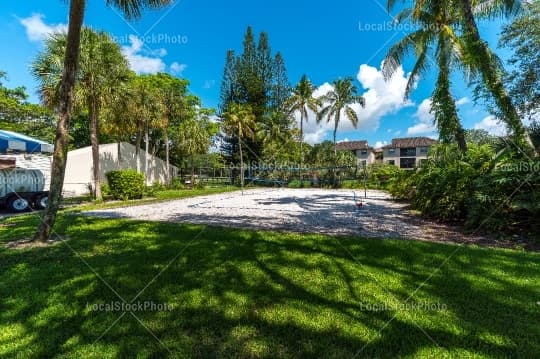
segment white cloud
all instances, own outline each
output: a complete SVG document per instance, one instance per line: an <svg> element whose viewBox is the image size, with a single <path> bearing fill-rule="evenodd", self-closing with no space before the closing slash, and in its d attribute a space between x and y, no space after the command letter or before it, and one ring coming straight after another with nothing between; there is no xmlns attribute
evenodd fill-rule
<svg viewBox="0 0 540 359"><path fill-rule="evenodd" d="M161 57L166 55L166 49L161 49L150 51L143 50L144 43L136 35L129 35L130 46L122 46L122 53L127 59L132 70L138 73L155 73L164 71L166 66Z"/></svg>
<svg viewBox="0 0 540 359"><path fill-rule="evenodd" d="M177 62L173 62L170 66L170 70L173 74L177 75L181 75L183 72L187 67L187 65L185 64L181 64Z"/></svg>
<svg viewBox="0 0 540 359"><path fill-rule="evenodd" d="M463 97L456 101L456 106L461 106L467 104L471 102L469 98L467 97Z"/></svg>
<svg viewBox="0 0 540 359"><path fill-rule="evenodd" d="M474 129L482 129L487 131L491 134L497 136L505 136L507 133L505 126L493 115L489 115L479 122L474 125Z"/></svg>
<svg viewBox="0 0 540 359"><path fill-rule="evenodd" d="M408 78L403 69L399 67L392 78L388 81L385 80L380 69L363 64L359 68L357 79L365 90L361 95L366 99L366 107L362 108L358 103L351 106L358 114L359 122L356 130L343 115L337 132L345 132L357 130L366 131L374 131L379 128L380 120L385 115L397 112L403 108L412 105L409 101L405 103L403 99ZM305 141L311 143L316 143L323 139L328 133L332 133L333 129L333 122L327 123L325 118L320 124L316 123L316 115L309 110L308 116L308 120L304 122L304 129ZM332 89L332 85L327 82L317 88L313 95L317 97L321 96ZM297 123L299 124L299 114L296 114Z"/></svg>
<svg viewBox="0 0 540 359"><path fill-rule="evenodd" d="M205 80L203 87L205 89L209 89L213 87L214 87L214 86L216 82L215 80Z"/></svg>
<svg viewBox="0 0 540 359"><path fill-rule="evenodd" d="M30 41L35 41L39 42L42 41L52 34L60 32L67 32L67 24L58 24L48 25L43 22L44 15L39 13L35 13L29 17L20 19L20 23L25 27L27 36Z"/></svg>
<svg viewBox="0 0 540 359"><path fill-rule="evenodd" d="M388 144L388 142L386 141L377 141L374 146L375 150L376 149L380 148Z"/></svg>
<svg viewBox="0 0 540 359"><path fill-rule="evenodd" d="M415 136L420 135L432 134L437 130L433 122L435 118L431 112L431 106L432 102L429 98L423 100L421 104L418 107L416 112L414 116L417 120L415 124L407 129L407 135Z"/></svg>

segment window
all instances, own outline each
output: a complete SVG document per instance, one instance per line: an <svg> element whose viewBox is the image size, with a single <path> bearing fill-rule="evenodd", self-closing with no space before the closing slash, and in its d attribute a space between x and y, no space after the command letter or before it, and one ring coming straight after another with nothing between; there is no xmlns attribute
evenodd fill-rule
<svg viewBox="0 0 540 359"><path fill-rule="evenodd" d="M427 154L428 152L428 147L420 147L419 150L420 153L423 154Z"/></svg>
<svg viewBox="0 0 540 359"><path fill-rule="evenodd" d="M361 163L362 166L366 166L366 160L362 160Z"/></svg>
<svg viewBox="0 0 540 359"><path fill-rule="evenodd" d="M395 165L395 160L388 160L387 163L391 165Z"/></svg>
<svg viewBox="0 0 540 359"><path fill-rule="evenodd" d="M400 156L403 157L412 157L416 156L416 148L414 147L410 147L412 148L400 148Z"/></svg>
<svg viewBox="0 0 540 359"><path fill-rule="evenodd" d="M389 148L388 151L390 154L394 154L395 152L395 148Z"/></svg>
<svg viewBox="0 0 540 359"><path fill-rule="evenodd" d="M368 152L367 149L363 149L360 151L361 155L367 155Z"/></svg>
<svg viewBox="0 0 540 359"><path fill-rule="evenodd" d="M416 163L416 159L414 158L401 158L400 161L400 168L408 169L413 168L414 168Z"/></svg>

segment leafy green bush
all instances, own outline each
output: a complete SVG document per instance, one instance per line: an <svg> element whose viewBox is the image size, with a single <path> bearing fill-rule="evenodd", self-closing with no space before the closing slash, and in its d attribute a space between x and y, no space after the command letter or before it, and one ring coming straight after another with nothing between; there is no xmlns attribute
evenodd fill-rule
<svg viewBox="0 0 540 359"><path fill-rule="evenodd" d="M170 186L171 189L177 190L184 189L185 187L183 180L180 178L176 177L172 179Z"/></svg>
<svg viewBox="0 0 540 359"><path fill-rule="evenodd" d="M367 171L367 184L369 188L382 189L387 189L392 179L400 174L401 170L397 166L389 164L373 164L368 166Z"/></svg>
<svg viewBox="0 0 540 359"><path fill-rule="evenodd" d="M413 200L415 192L416 176L416 171L403 170L399 170L392 178L390 178L387 184L387 188L390 193L394 199L403 200Z"/></svg>
<svg viewBox="0 0 540 359"><path fill-rule="evenodd" d="M130 170L123 170L111 171L106 174L111 195L116 199L123 200L142 198L145 187L145 179L144 175L133 170L129 169Z"/></svg>
<svg viewBox="0 0 540 359"><path fill-rule="evenodd" d="M295 180L290 180L292 181L288 182L288 187L291 188L310 188L311 186L311 181L303 180L305 181Z"/></svg>
<svg viewBox="0 0 540 359"><path fill-rule="evenodd" d="M157 193L163 191L167 189L162 183L155 181L151 186L147 186L145 189L143 194L146 196L155 196L156 194Z"/></svg>
<svg viewBox="0 0 540 359"><path fill-rule="evenodd" d="M539 160L530 161L525 155L510 149L497 153L488 145L478 145L470 144L467 153L463 155L455 145L438 145L433 147L430 157L418 171L402 171L390 180L388 188L394 198L409 200L414 208L420 210L424 215L439 220L464 222L468 228L500 232L506 230L534 233L538 234L540 230L540 164Z"/></svg>
<svg viewBox="0 0 540 359"><path fill-rule="evenodd" d="M358 180L343 180L341 183L341 187L347 189L354 189L363 188L364 186L363 182Z"/></svg>
<svg viewBox="0 0 540 359"><path fill-rule="evenodd" d="M101 184L101 189L102 195L104 198L112 196L111 195L111 193L110 188L108 184Z"/></svg>

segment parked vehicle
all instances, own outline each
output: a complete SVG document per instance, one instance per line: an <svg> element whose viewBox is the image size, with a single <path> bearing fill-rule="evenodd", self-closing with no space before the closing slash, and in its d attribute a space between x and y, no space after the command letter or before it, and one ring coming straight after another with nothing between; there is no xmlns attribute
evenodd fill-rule
<svg viewBox="0 0 540 359"><path fill-rule="evenodd" d="M43 174L40 170L32 169L13 168L9 169L0 169L0 205L7 207L10 211L17 212L24 212L31 208L42 209L46 208L48 201L48 191L44 191L45 183L45 178Z"/></svg>

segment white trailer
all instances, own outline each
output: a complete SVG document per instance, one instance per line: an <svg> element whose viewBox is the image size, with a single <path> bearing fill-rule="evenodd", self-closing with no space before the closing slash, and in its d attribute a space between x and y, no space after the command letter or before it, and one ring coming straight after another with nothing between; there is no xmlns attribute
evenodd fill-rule
<svg viewBox="0 0 540 359"><path fill-rule="evenodd" d="M32 208L39 209L45 209L48 203L48 191L44 191L45 183L45 178L42 172L38 170L15 168L9 169L0 169L0 205L7 207L10 211L17 212L23 212Z"/></svg>

